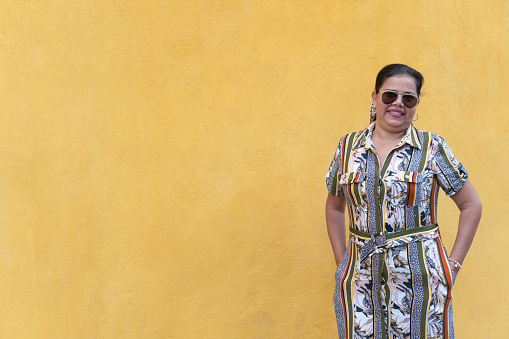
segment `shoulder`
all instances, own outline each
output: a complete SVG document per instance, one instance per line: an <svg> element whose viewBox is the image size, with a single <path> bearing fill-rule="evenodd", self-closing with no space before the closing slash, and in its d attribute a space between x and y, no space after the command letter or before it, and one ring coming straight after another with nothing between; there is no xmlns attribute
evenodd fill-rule
<svg viewBox="0 0 509 339"><path fill-rule="evenodd" d="M419 136L419 137L426 136L430 141L444 139L437 134L429 131L425 131L414 127L415 130Z"/></svg>
<svg viewBox="0 0 509 339"><path fill-rule="evenodd" d="M446 157L450 159L454 159L455 157L453 152L451 148L445 140L445 138L438 134L426 131L419 131L421 136L423 136L423 133L427 133L427 139L429 143L428 151L430 156L434 158L438 156L442 157Z"/></svg>
<svg viewBox="0 0 509 339"><path fill-rule="evenodd" d="M437 145L437 146L449 148L449 147L446 142L444 137L435 133L430 132L426 132L429 133L429 138L431 142L432 145Z"/></svg>
<svg viewBox="0 0 509 339"><path fill-rule="evenodd" d="M341 142L345 142L345 143L350 141L353 143L355 143L361 141L366 137L369 131L369 127L367 127L359 131L351 132L343 136L340 140Z"/></svg>
<svg viewBox="0 0 509 339"><path fill-rule="evenodd" d="M433 146L437 147L440 145L445 146L443 145L447 145L444 138L441 136L435 133L429 131L425 131L418 129L416 129L418 135L422 142L428 141L430 146L433 147Z"/></svg>

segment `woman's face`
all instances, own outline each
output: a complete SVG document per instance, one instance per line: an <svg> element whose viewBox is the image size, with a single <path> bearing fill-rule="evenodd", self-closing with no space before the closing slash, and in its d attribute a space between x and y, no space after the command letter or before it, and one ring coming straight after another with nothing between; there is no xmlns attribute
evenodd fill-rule
<svg viewBox="0 0 509 339"><path fill-rule="evenodd" d="M387 90L397 91L399 94L404 93L412 94L417 97L416 83L413 77L404 74L391 77L385 80L378 94L373 90L372 96L376 111L376 126L381 128L387 131L396 133L404 131L409 127L412 122L416 111L417 105L412 108L408 108L403 104L401 95L392 103L388 105L383 103L381 97L383 92Z"/></svg>

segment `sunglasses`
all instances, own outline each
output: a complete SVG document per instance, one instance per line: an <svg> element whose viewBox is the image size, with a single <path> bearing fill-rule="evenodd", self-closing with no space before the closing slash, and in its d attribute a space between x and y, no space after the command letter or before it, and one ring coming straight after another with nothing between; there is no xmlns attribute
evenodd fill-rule
<svg viewBox="0 0 509 339"><path fill-rule="evenodd" d="M419 100L420 99L416 96L412 94L407 93L403 93L391 90L387 90L381 93L382 102L387 105L389 105L396 101L400 94L402 97L402 103L403 103L405 107L409 108L409 109L414 107L418 104Z"/></svg>

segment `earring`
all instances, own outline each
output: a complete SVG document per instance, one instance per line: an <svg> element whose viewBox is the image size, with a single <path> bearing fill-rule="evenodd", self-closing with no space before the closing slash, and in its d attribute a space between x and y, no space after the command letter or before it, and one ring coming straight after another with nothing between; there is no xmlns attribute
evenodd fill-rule
<svg viewBox="0 0 509 339"><path fill-rule="evenodd" d="M370 124L373 123L376 119L376 110L373 103L372 103L370 107Z"/></svg>
<svg viewBox="0 0 509 339"><path fill-rule="evenodd" d="M418 117L417 118L412 120L413 121L417 121L419 118L419 116L417 112L414 114Z"/></svg>

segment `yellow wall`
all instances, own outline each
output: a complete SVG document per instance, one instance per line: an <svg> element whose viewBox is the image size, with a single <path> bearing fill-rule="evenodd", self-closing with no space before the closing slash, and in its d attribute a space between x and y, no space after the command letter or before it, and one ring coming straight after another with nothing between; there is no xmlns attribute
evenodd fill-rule
<svg viewBox="0 0 509 339"><path fill-rule="evenodd" d="M405 62L421 71L426 79L417 127L443 135L467 168L484 204L484 215L479 231L455 288L455 317L457 338L503 338L509 330L509 318L507 280L508 237L507 232L507 148L509 132L509 3L497 0L457 1L262 1L51 0L45 1L2 1L0 9L0 338L335 338L336 332L332 301L335 265L325 229L324 204L326 193L324 177L340 135L365 127L376 72L387 63ZM440 219L445 243L451 248L458 214L452 202L441 194Z"/></svg>

